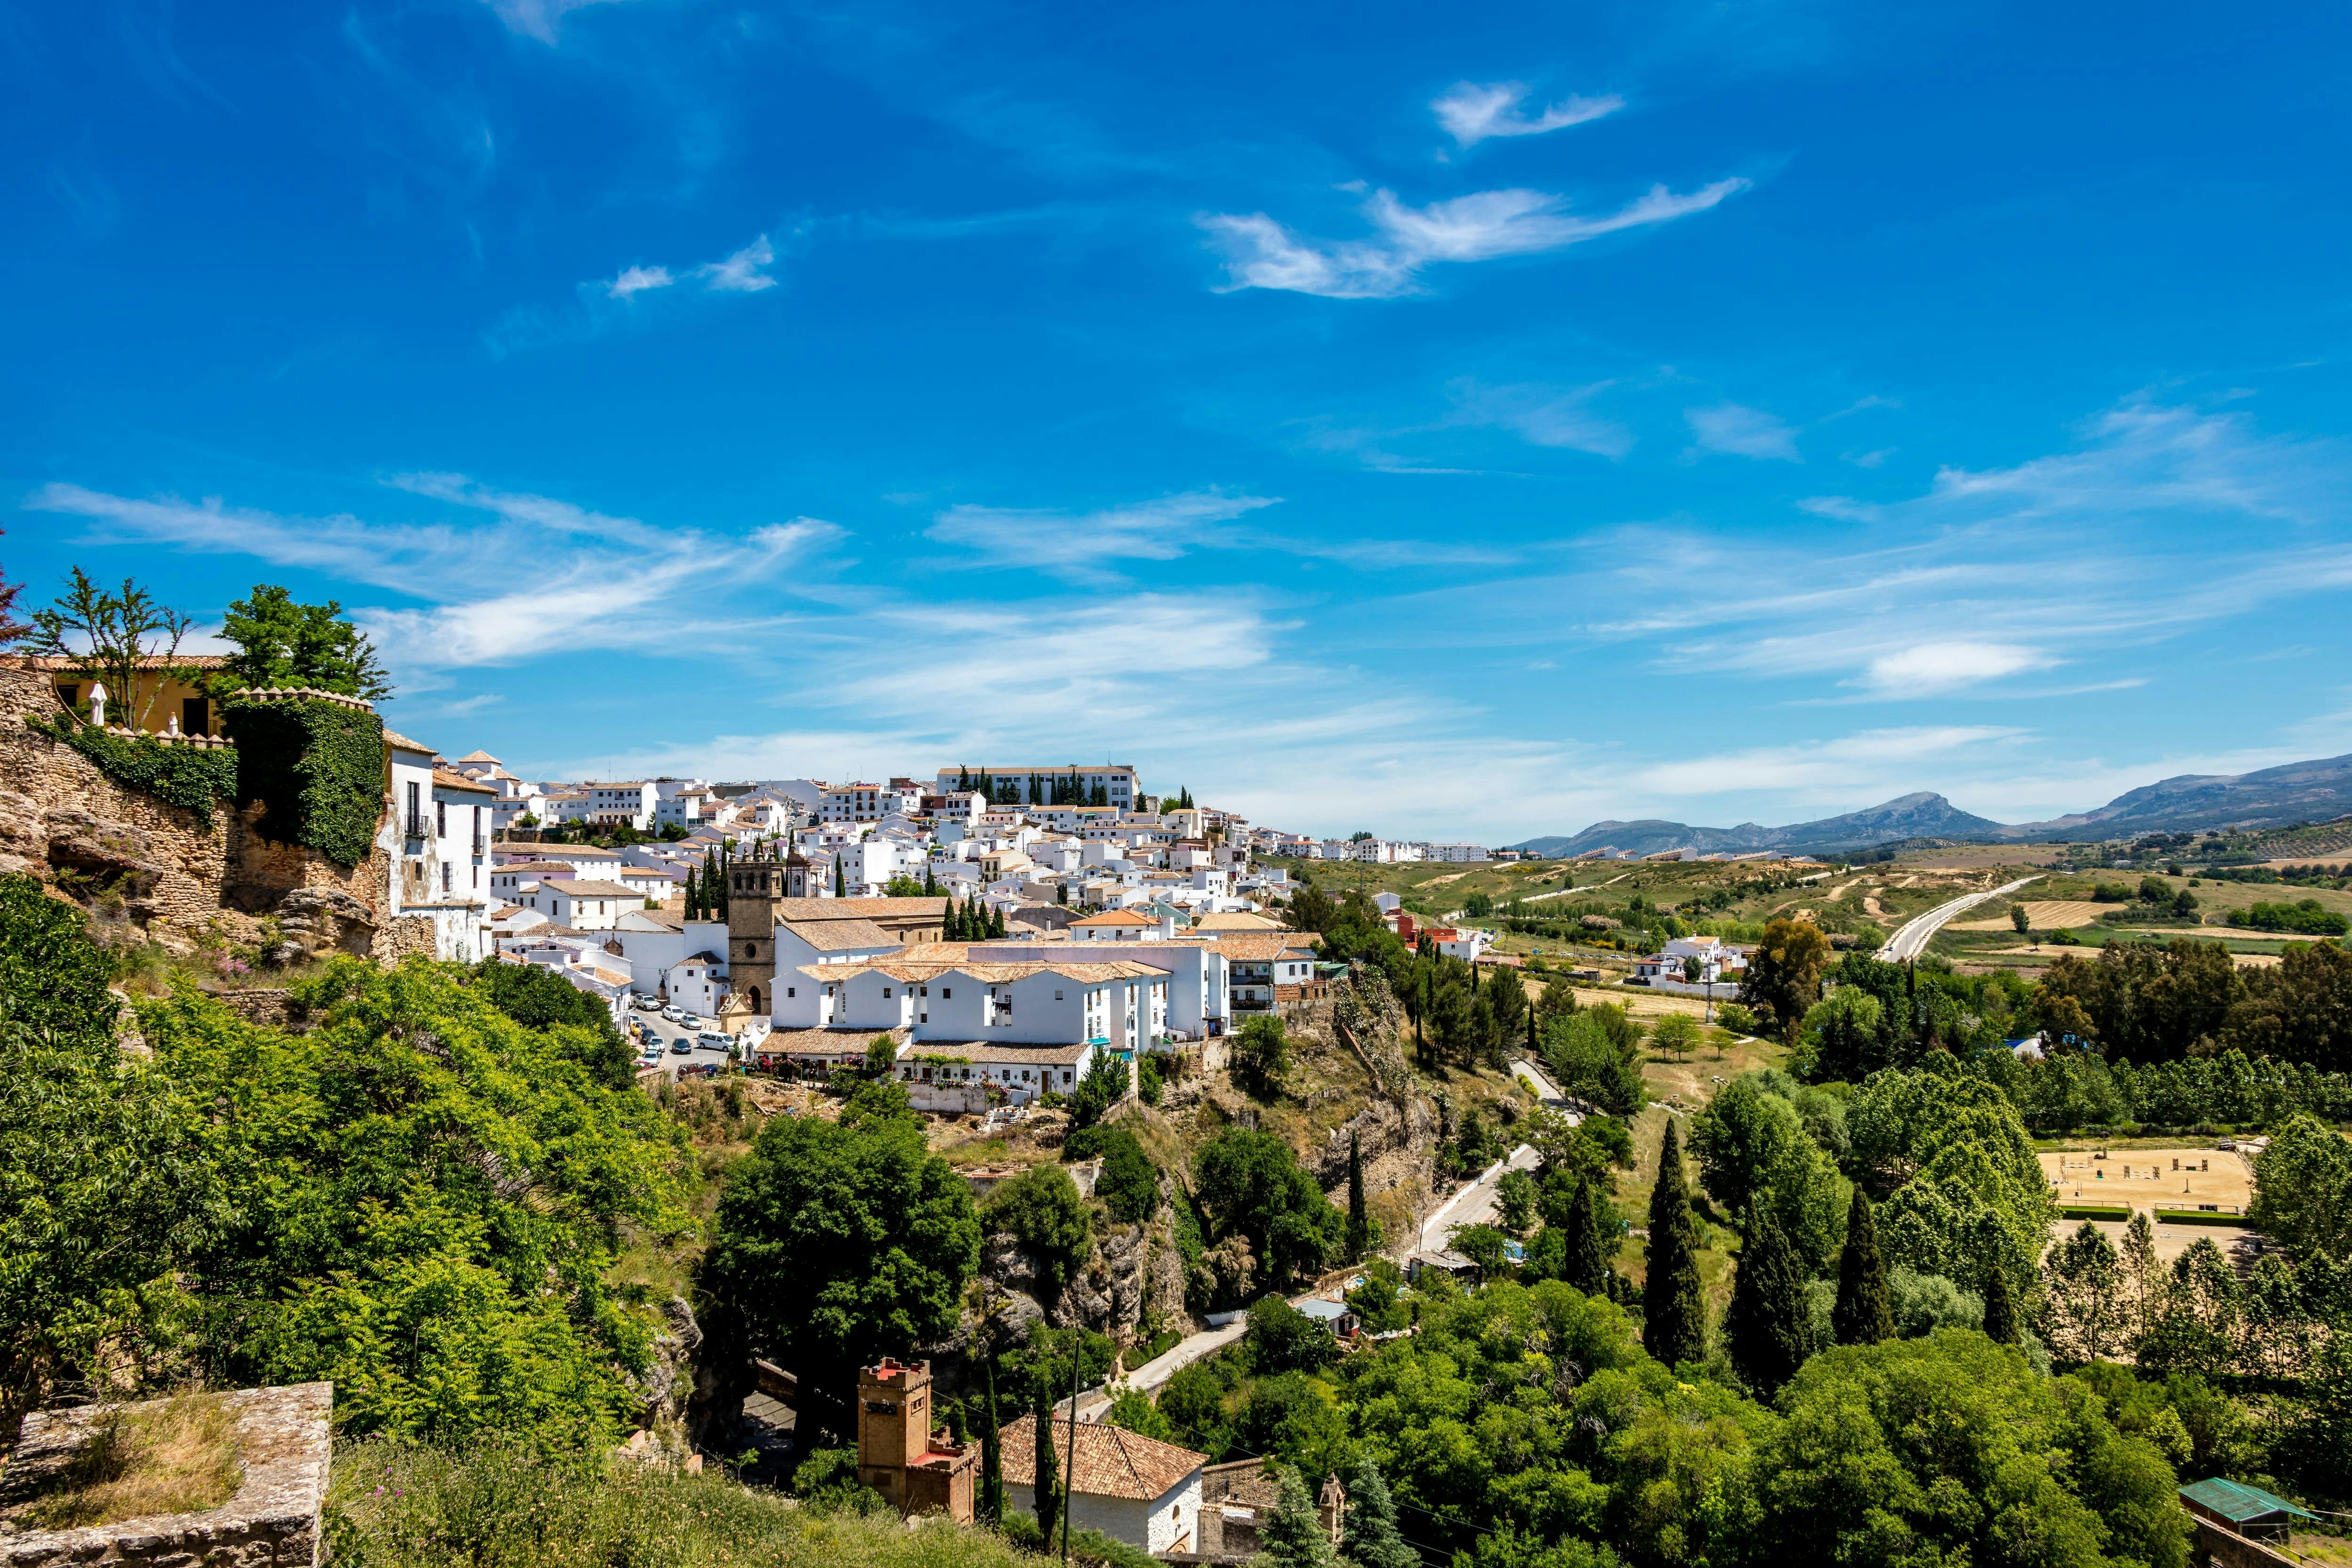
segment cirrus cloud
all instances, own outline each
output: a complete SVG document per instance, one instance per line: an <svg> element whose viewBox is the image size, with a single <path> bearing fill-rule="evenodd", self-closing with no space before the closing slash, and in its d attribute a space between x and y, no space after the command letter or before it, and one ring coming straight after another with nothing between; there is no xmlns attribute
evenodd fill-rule
<svg viewBox="0 0 2352 1568"><path fill-rule="evenodd" d="M1624 99L1613 94L1591 98L1572 96L1531 116L1521 109L1531 89L1518 81L1482 84L1462 81L1431 104L1441 124L1464 149L1487 138L1537 135L1600 119L1624 107Z"/></svg>

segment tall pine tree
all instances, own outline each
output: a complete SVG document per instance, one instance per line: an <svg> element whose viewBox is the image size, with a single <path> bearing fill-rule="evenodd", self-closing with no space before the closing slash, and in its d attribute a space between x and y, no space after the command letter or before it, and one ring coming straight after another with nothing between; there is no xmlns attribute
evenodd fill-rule
<svg viewBox="0 0 2352 1568"><path fill-rule="evenodd" d="M1805 1272L1784 1235L1760 1210L1750 1207L1733 1292L1724 1321L1724 1335L1734 1366L1759 1396L1769 1397L1795 1373L1811 1350Z"/></svg>
<svg viewBox="0 0 2352 1568"><path fill-rule="evenodd" d="M1894 1331L1885 1272L1875 1233L1872 1205L1858 1185L1853 1193L1843 1248L1840 1261L1838 1291L1832 1318L1834 1337L1839 1344L1874 1344L1893 1338Z"/></svg>
<svg viewBox="0 0 2352 1568"><path fill-rule="evenodd" d="M1598 1212L1598 1199L1590 1175L1579 1178L1568 1212L1566 1224L1565 1281L1586 1295L1607 1296L1610 1292L1613 1237L1604 1235Z"/></svg>
<svg viewBox="0 0 2352 1568"><path fill-rule="evenodd" d="M1651 1197L1644 1296L1644 1346L1652 1356L1670 1367L1705 1355L1705 1306L1696 1257L1696 1238L1676 1122L1669 1116L1664 1133L1659 1172Z"/></svg>
<svg viewBox="0 0 2352 1568"><path fill-rule="evenodd" d="M1313 1495L1296 1466L1281 1465L1276 1480L1276 1500L1262 1529L1261 1550L1275 1568L1337 1568L1334 1549L1319 1516Z"/></svg>
<svg viewBox="0 0 2352 1568"><path fill-rule="evenodd" d="M684 895L686 920L695 921L699 919L699 887L697 868L689 864L687 870Z"/></svg>
<svg viewBox="0 0 2352 1568"><path fill-rule="evenodd" d="M1394 1502L1377 1467L1369 1458L1359 1463L1349 1486L1340 1552L1354 1568L1424 1568L1420 1552L1402 1539L1397 1522Z"/></svg>
<svg viewBox="0 0 2352 1568"><path fill-rule="evenodd" d="M1984 1297L1983 1331L1996 1342L2013 1345L2020 1342L2020 1331L2013 1297L2005 1270L1997 1262L1988 1268Z"/></svg>
<svg viewBox="0 0 2352 1568"><path fill-rule="evenodd" d="M1348 1173L1348 1205L1345 1236L1346 1254L1350 1259L1360 1258L1370 1247L1370 1229L1359 1137L1351 1132Z"/></svg>

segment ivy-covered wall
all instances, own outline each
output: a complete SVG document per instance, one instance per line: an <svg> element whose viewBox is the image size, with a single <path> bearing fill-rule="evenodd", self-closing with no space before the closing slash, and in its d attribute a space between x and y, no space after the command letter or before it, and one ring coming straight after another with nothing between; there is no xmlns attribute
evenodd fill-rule
<svg viewBox="0 0 2352 1568"><path fill-rule="evenodd" d="M335 703L309 700L241 701L232 699L226 706L223 724L237 746L236 798L240 807L260 800L267 807L256 828L272 841L307 846L348 869L367 858L384 803L385 753L382 722L373 713Z"/></svg>
<svg viewBox="0 0 2352 1568"><path fill-rule="evenodd" d="M191 811L209 829L215 805L239 799L239 754L236 751L167 743L148 736L123 736L66 718L26 717L26 722L31 729L78 752L115 782Z"/></svg>

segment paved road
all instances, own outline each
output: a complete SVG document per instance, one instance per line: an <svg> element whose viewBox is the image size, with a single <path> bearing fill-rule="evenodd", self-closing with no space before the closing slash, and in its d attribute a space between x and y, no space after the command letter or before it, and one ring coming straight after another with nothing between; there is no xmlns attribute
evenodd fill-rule
<svg viewBox="0 0 2352 1568"><path fill-rule="evenodd" d="M1882 960L1899 962L1916 958L1937 931L1958 913L1983 902L2015 891L2040 879L2038 873L1985 891L1968 894L1938 906L1906 923L1875 955Z"/></svg>
<svg viewBox="0 0 2352 1568"><path fill-rule="evenodd" d="M1531 1171L1541 1162L1532 1146L1522 1144L1486 1171L1475 1181L1463 1188L1423 1222L1417 1235L1415 1249L1423 1251L1444 1250L1455 1231L1465 1226L1490 1223L1494 1215L1494 1202L1499 1179L1507 1169Z"/></svg>

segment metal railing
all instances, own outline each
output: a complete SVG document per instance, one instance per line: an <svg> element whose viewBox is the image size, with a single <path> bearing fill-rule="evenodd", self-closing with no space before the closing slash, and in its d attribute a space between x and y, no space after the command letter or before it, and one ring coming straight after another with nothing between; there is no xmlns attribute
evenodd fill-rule
<svg viewBox="0 0 2352 1568"><path fill-rule="evenodd" d="M404 837L408 839L422 839L431 837L429 820L421 815L412 814L406 817Z"/></svg>
<svg viewBox="0 0 2352 1568"><path fill-rule="evenodd" d="M472 839L472 854L477 858L488 853L488 841L485 836L477 831Z"/></svg>

